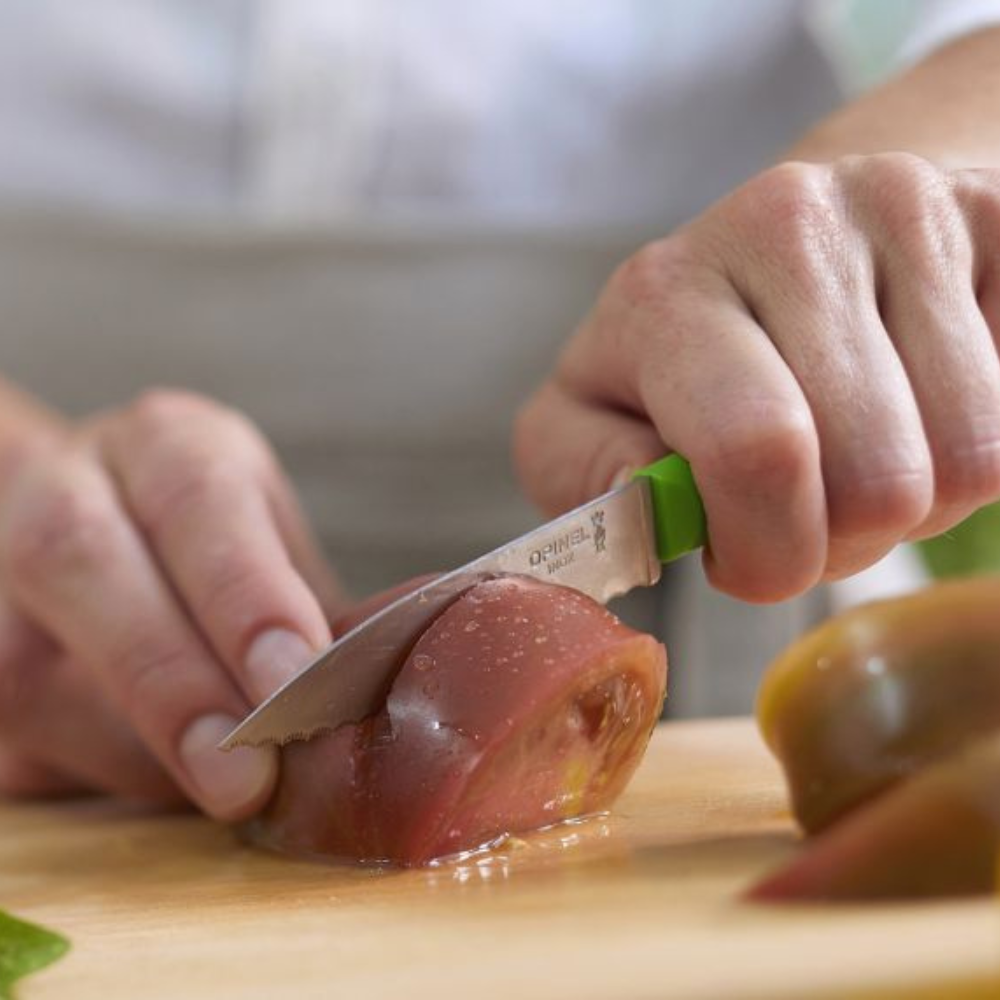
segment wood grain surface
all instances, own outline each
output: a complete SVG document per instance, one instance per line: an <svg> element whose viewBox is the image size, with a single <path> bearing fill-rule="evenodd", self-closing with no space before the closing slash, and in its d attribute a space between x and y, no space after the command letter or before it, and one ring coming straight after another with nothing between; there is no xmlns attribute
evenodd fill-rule
<svg viewBox="0 0 1000 1000"><path fill-rule="evenodd" d="M797 848L779 774L748 719L665 724L657 731L640 772L612 816L533 835L480 858L405 873L317 866L260 853L239 843L230 831L192 815L158 815L142 808L98 800L55 804L0 804L0 906L69 934L74 946L69 958L20 985L20 1000L167 1000L207 998L517 998L785 998L875 996L960 996L960 982L977 996L1000 971L1000 906L988 900L897 906L775 908L743 904L740 890Z"/></svg>

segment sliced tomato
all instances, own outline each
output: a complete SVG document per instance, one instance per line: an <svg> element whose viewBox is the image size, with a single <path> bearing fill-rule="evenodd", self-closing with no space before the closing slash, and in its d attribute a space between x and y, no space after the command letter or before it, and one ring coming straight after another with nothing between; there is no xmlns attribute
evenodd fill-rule
<svg viewBox="0 0 1000 1000"><path fill-rule="evenodd" d="M794 644L768 669L758 698L758 717L764 736L785 770L794 812L807 832L820 835L807 843L800 858L754 891L761 898L863 898L993 891L995 885L997 852L1000 847L1000 584L998 578L980 578L936 585L910 596L861 606L829 621Z"/></svg>
<svg viewBox="0 0 1000 1000"><path fill-rule="evenodd" d="M659 642L626 626L600 605L576 591L511 576L483 583L464 594L437 618L413 647L393 684L383 710L366 723L284 749L282 782L274 802L255 828L262 841L291 852L413 865L481 846L505 834L524 831L607 808L621 792L638 763L658 717L665 691L666 654Z"/></svg>

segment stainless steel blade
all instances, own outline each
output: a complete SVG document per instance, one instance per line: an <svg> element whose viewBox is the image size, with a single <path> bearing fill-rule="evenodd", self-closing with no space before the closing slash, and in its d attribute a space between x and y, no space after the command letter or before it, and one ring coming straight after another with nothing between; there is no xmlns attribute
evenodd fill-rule
<svg viewBox="0 0 1000 1000"><path fill-rule="evenodd" d="M281 744L311 736L369 716L380 708L401 658L437 614L467 588L486 578L502 574L521 574L575 588L603 603L640 585L652 585L659 579L661 568L656 552L651 497L645 480L636 480L556 519L399 599L332 644L308 666L251 714L219 744L223 750L242 745Z"/></svg>

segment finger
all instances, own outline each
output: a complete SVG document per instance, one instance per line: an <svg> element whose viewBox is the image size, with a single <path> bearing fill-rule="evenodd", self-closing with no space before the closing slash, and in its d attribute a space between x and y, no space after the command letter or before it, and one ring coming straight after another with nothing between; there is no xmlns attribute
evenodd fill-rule
<svg viewBox="0 0 1000 1000"><path fill-rule="evenodd" d="M595 460L586 440L572 437L582 404L590 409L589 425L596 440L611 440L620 426L622 413L645 413L660 439L689 460L706 509L709 543L704 565L714 586L749 601L777 600L808 588L822 573L826 550L826 516L817 437L807 402L786 364L722 277L686 262L683 251L671 241L651 248L616 275L595 311L563 356L558 379L562 392L550 393L545 417L553 426L542 438L551 442L549 454L537 457L538 467L588 469ZM567 454L561 450L561 439L580 440L580 451ZM604 460L608 469L619 463L617 456ZM632 453L621 455L622 465L632 461ZM609 419L604 435L596 423Z"/></svg>
<svg viewBox="0 0 1000 1000"><path fill-rule="evenodd" d="M270 749L242 749L225 755L216 749L219 740L244 716L248 704L188 622L118 501L114 488L99 466L76 452L21 477L4 508L0 537L6 586L14 599L74 657L105 683L114 703L188 796L209 813L223 819L240 819L258 810L270 795L276 776L275 753Z"/></svg>
<svg viewBox="0 0 1000 1000"><path fill-rule="evenodd" d="M980 310L990 330L994 345L1000 347L1000 257L997 253L998 235L1000 231L1000 172L992 168L955 171L955 196L972 236L973 254L973 290Z"/></svg>
<svg viewBox="0 0 1000 1000"><path fill-rule="evenodd" d="M11 608L8 603L0 599L0 731L5 749L20 760L31 759L39 772L47 771L58 777L58 783L126 796L168 802L178 801L180 792L108 699L102 688L80 667L72 663L47 636Z"/></svg>
<svg viewBox="0 0 1000 1000"><path fill-rule="evenodd" d="M1000 495L1000 366L989 330L976 303L970 282L945 280L944 275L955 271L942 267L940 271L923 267L913 245L887 249L884 312L887 326L910 377L931 452L934 475L934 505L922 522L909 533L911 537L927 537L945 531Z"/></svg>
<svg viewBox="0 0 1000 1000"><path fill-rule="evenodd" d="M736 220L736 228L758 252L732 255L729 263L733 284L774 343L808 400L819 437L828 516L829 548L825 575L829 578L853 573L875 562L928 516L933 504L934 482L933 464L918 405L901 359L881 320L875 294L876 281L869 240L837 209L839 195L829 174L794 167L772 175L758 185L757 197L766 200L770 212ZM773 219L783 220L776 230Z"/></svg>
<svg viewBox="0 0 1000 1000"><path fill-rule="evenodd" d="M59 773L55 770L8 751L0 746L0 796L15 798L43 798L58 797L84 793L89 790L86 785Z"/></svg>
<svg viewBox="0 0 1000 1000"><path fill-rule="evenodd" d="M535 504L549 515L556 515L580 505L619 484L633 471L663 456L666 448L655 428L646 420L578 396L557 380L545 384L521 410L516 421L514 435L514 459L524 491Z"/></svg>
<svg viewBox="0 0 1000 1000"><path fill-rule="evenodd" d="M284 476L277 476L268 485L268 493L275 522L293 565L317 599L328 622L333 622L351 603L349 597L323 553L322 549L294 492Z"/></svg>
<svg viewBox="0 0 1000 1000"><path fill-rule="evenodd" d="M0 748L0 794L12 797L51 797L89 791L87 784L61 773L55 768L31 759L23 752L13 749L12 742L16 736L16 726L24 720L31 706L24 706L25 678L12 671L12 665L43 664L58 653L52 643L13 612L7 603L0 598L0 731L3 735L3 744Z"/></svg>
<svg viewBox="0 0 1000 1000"><path fill-rule="evenodd" d="M4 730L11 740L35 759L73 780L77 786L118 796L174 805L184 799L182 792L100 688L96 688L85 670L64 657L42 673L44 678L35 680L31 686L34 696L22 700L22 715L18 724Z"/></svg>
<svg viewBox="0 0 1000 1000"><path fill-rule="evenodd" d="M152 397L108 428L104 453L131 512L187 610L251 703L262 701L291 678L331 639L323 607L293 563L276 522L266 486L279 476L265 448L241 420L196 403Z"/></svg>
<svg viewBox="0 0 1000 1000"><path fill-rule="evenodd" d="M876 164L907 204L921 197L924 206L922 212L900 211L896 202L864 205L877 246L884 291L881 305L887 326L906 367L919 404L934 463L935 501L931 513L910 535L919 538L941 533L1000 495L1000 361L997 356L997 335L1000 331L1000 301L994 264L997 229L988 227L978 208L996 200L996 190L983 190L987 178L980 171L944 175L920 160L905 158ZM1000 212L994 203L992 222L1000 225Z"/></svg>

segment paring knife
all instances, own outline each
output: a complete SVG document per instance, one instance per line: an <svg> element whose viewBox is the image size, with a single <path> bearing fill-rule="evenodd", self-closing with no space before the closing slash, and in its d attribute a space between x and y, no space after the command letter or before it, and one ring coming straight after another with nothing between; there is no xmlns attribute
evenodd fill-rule
<svg viewBox="0 0 1000 1000"><path fill-rule="evenodd" d="M654 585L660 577L661 565L703 545L706 538L705 513L687 461L674 453L636 472L630 482L427 584L386 607L337 640L251 714L218 745L224 751L242 745L281 744L306 738L370 716L382 706L388 687L403 655L437 614L466 589L484 579L505 574L520 574L575 588L603 603L638 586Z"/></svg>

